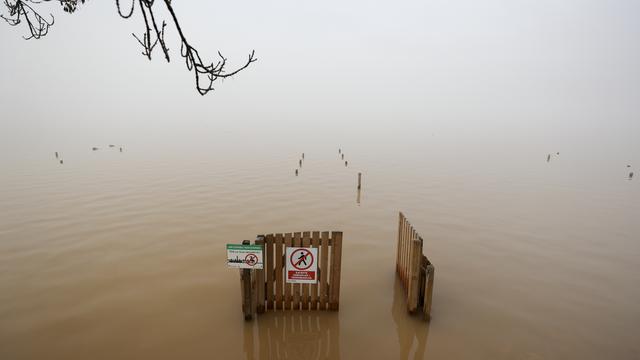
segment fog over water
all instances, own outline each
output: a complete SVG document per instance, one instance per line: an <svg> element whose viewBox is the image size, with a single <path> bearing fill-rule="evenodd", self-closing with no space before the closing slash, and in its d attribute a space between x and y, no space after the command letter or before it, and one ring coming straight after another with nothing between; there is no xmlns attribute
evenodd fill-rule
<svg viewBox="0 0 640 360"><path fill-rule="evenodd" d="M57 15L48 37L24 41L25 28L0 24L0 250L0 359L151 359L371 358L632 359L640 357L636 328L640 320L640 243L640 20L640 3L633 1L567 1L327 1L312 4L293 1L249 2L173 1L184 31L206 59L221 51L233 66L242 64L253 48L259 61L203 98L195 92L193 75L185 69L172 28L167 36L172 62L167 64L159 52L150 63L131 34L144 29L140 18L120 19L112 1L90 1L73 15L64 14L56 3L40 5ZM340 313L270 314L248 325L242 321L237 271L226 269L224 245L266 233L311 230L344 230L343 276ZM428 325L404 314L404 298L394 275L397 212L402 210L424 238L426 252L437 268L431 321ZM357 204L356 173L363 172L363 191ZM306 156L298 178L294 174L301 152ZM349 166L339 159L337 149L342 148ZM56 150L64 160L63 166L55 160Z"/></svg>

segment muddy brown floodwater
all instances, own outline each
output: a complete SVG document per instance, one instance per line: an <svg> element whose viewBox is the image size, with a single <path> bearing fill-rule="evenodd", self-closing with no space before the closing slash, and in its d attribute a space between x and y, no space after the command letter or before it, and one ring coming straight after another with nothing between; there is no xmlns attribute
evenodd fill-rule
<svg viewBox="0 0 640 360"><path fill-rule="evenodd" d="M286 144L276 139L256 139L250 146L226 144L155 148L145 143L126 143L123 152L104 147L97 151L68 142L62 166L55 160L54 151L6 155L0 186L0 359L452 359L640 359L640 276L639 265L640 247L640 186L609 158L598 161L564 148L547 163L548 148L520 146L506 150L488 145L464 146L435 138L426 143L384 145L376 142L337 144L321 140ZM242 321L238 271L225 268L225 244L254 238L258 233L340 230L344 232L342 292L340 312L279 312L260 315L255 322ZM425 240L425 250L437 269L431 323L407 316L404 296L394 273L397 215L401 209ZM298 177L293 174L302 151L306 155ZM363 172L363 191L356 192L357 172ZM341 146L350 165L346 167L336 149Z"/></svg>

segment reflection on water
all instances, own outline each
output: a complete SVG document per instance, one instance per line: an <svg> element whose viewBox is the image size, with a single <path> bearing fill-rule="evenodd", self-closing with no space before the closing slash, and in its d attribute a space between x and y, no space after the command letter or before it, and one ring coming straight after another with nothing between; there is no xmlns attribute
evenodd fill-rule
<svg viewBox="0 0 640 360"><path fill-rule="evenodd" d="M394 285L394 296L391 311L392 317L395 323L395 328L398 336L399 346L399 359L403 360L412 358L415 359L423 359L424 357L429 329L429 322L410 316L407 311L407 304L406 297L403 290L402 285L396 275ZM415 350L412 357L409 356L413 348L415 343Z"/></svg>
<svg viewBox="0 0 640 360"><path fill-rule="evenodd" d="M339 313L327 312L300 312L289 311L285 312L273 312L259 315L256 322L246 322L243 330L244 338L244 349L247 360L281 359L340 359L339 322Z"/></svg>

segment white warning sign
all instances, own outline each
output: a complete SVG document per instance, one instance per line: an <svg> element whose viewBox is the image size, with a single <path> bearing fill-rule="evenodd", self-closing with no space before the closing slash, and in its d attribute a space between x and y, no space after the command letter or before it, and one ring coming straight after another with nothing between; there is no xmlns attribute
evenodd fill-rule
<svg viewBox="0 0 640 360"><path fill-rule="evenodd" d="M286 250L286 283L296 283L317 284L317 262L318 252L317 248L293 247L288 247Z"/></svg>
<svg viewBox="0 0 640 360"><path fill-rule="evenodd" d="M228 267L246 269L263 269L263 254L261 245L249 245L227 244L227 259Z"/></svg>

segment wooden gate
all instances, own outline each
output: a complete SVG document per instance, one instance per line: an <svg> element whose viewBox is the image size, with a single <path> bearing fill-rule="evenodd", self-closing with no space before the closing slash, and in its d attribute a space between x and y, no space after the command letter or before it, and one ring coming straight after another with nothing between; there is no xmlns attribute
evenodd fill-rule
<svg viewBox="0 0 640 360"><path fill-rule="evenodd" d="M421 312L426 320L430 319L433 287L434 279L434 266L423 253L423 240L408 221L401 211L399 217L396 269L404 288L407 298L407 310L412 313Z"/></svg>
<svg viewBox="0 0 640 360"><path fill-rule="evenodd" d="M276 310L330 310L337 311L339 307L340 284L342 245L342 232L338 231L329 232L307 231L308 232L282 233L259 235L254 244L263 245L264 268L259 270L241 270L241 282L243 310L246 319L251 319L253 314ZM318 284L291 284L285 282L285 256L287 247L312 247L318 249Z"/></svg>

